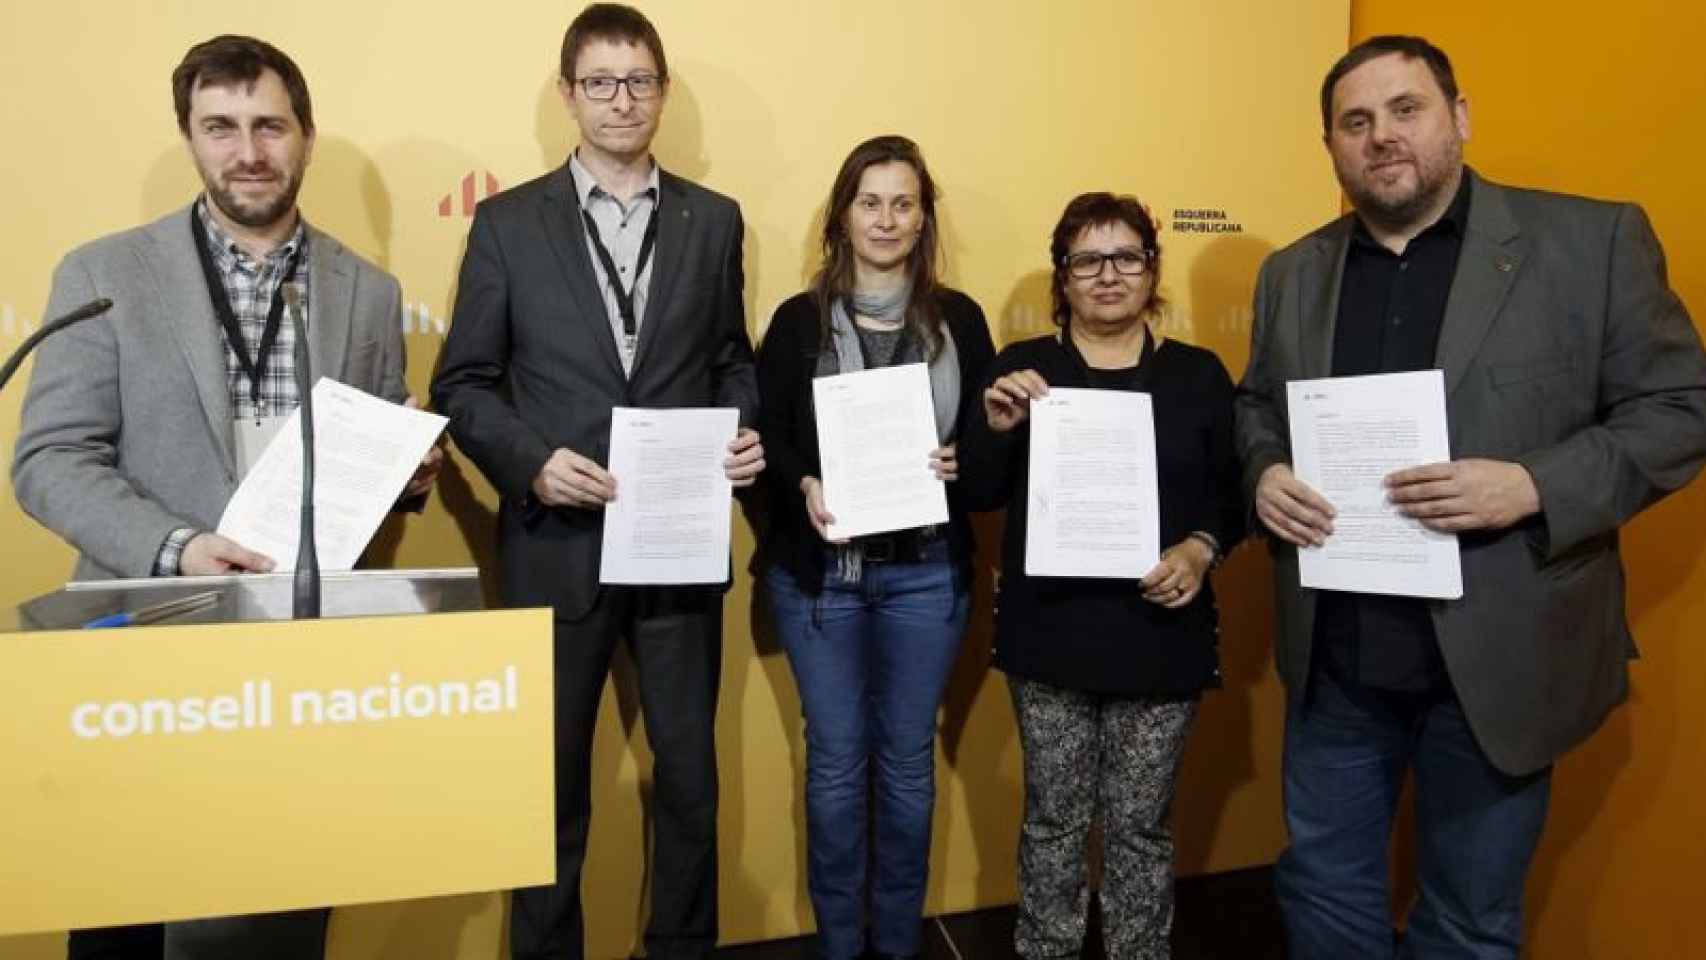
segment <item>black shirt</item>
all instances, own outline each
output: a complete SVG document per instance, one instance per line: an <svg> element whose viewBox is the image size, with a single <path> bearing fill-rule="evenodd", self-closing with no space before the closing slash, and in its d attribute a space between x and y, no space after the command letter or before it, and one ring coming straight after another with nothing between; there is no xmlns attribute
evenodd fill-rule
<svg viewBox="0 0 1706 960"><path fill-rule="evenodd" d="M904 328L897 328L890 330L877 330L855 325L855 330L858 337L866 369L876 369L894 365L896 356L900 353L900 349Z"/></svg>
<svg viewBox="0 0 1706 960"><path fill-rule="evenodd" d="M1412 239L1400 255L1378 244L1359 219L1355 222L1343 274L1333 342L1332 376L1338 377L1433 369L1437 344L1467 222L1470 199L1470 177L1464 176L1452 204L1441 218ZM1442 665L1427 600L1418 598L1321 591L1316 613L1316 640L1325 665L1341 677L1366 686L1409 691L1426 690L1442 677Z"/></svg>
<svg viewBox="0 0 1706 960"><path fill-rule="evenodd" d="M1191 603L1174 611L1144 600L1139 582L1129 579L1026 576L1024 562L1028 517L1029 420L1007 433L991 432L980 401L959 445L961 493L969 510L1007 507L996 617L996 664L1008 674L1072 690L1121 697L1184 698L1219 684L1217 612L1213 587L1207 583ZM1106 370L1089 368L1071 342L1052 335L1011 344L999 354L980 387L1009 372L1034 368L1050 386L1148 391L1153 402L1161 546L1170 548L1196 529L1212 534L1228 552L1242 537L1244 526L1237 457L1233 444L1232 382L1214 353L1176 340L1166 340L1137 368Z"/></svg>

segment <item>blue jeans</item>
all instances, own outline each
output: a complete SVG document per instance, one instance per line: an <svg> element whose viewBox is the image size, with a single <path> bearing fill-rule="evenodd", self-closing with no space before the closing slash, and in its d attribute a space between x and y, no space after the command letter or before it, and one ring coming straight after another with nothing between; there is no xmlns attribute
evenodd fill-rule
<svg viewBox="0 0 1706 960"><path fill-rule="evenodd" d="M921 563L865 563L859 583L842 581L831 557L820 596L808 596L787 571L774 567L767 578L774 620L797 681L806 723L808 883L818 927L818 949L823 960L850 960L863 954L867 862L872 864L869 911L870 945L879 952L904 956L919 953L934 801L934 750L938 708L961 643L969 601L941 541L928 545ZM868 848L867 792L875 796L874 858ZM874 758L874 790L869 776Z"/></svg>
<svg viewBox="0 0 1706 960"><path fill-rule="evenodd" d="M1550 768L1517 778L1496 770L1475 742L1460 705L1445 679L1430 693L1399 693L1364 687L1316 669L1305 701L1290 705L1285 733L1283 782L1289 845L1275 866L1275 881L1292 960L1483 958L1517 958L1521 949L1524 878L1541 836L1549 798ZM1415 773L1418 893L1402 943L1396 943L1390 911L1388 855L1394 815L1407 768Z"/></svg>

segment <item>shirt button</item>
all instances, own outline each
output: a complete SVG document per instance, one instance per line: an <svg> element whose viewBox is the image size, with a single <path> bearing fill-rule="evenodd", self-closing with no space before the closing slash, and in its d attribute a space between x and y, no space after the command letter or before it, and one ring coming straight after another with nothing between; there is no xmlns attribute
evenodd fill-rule
<svg viewBox="0 0 1706 960"><path fill-rule="evenodd" d="M1403 322L1401 317L1394 316L1392 320L1392 325L1396 327L1397 326L1401 326L1402 322Z"/></svg>
<svg viewBox="0 0 1706 960"><path fill-rule="evenodd" d="M1399 270L1402 272L1407 271L1408 265L1408 261L1402 259L1399 263Z"/></svg>

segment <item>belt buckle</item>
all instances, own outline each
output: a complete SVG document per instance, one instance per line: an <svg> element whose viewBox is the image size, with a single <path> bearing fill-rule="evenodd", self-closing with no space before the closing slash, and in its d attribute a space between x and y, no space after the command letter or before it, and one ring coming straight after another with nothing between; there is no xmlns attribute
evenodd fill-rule
<svg viewBox="0 0 1706 960"><path fill-rule="evenodd" d="M868 541L862 544L863 560L871 562L893 562L896 556L896 545L893 537L884 537Z"/></svg>

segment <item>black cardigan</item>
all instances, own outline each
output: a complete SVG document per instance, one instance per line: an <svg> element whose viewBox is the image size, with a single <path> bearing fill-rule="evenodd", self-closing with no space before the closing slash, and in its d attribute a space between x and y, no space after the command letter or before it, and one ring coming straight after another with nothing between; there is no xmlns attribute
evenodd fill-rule
<svg viewBox="0 0 1706 960"><path fill-rule="evenodd" d="M822 477L812 391L821 339L819 306L811 292L802 292L777 307L757 354L757 369L760 397L759 426L768 467L760 476L766 505L754 565L756 570L774 562L790 572L808 594L821 591L826 546L808 520L799 482L806 476ZM961 391L956 433L962 434L979 414L984 373L995 353L983 312L968 295L946 288L938 288L938 302L955 345L959 364ZM949 541L954 561L964 576L969 574L972 540L959 482L948 483Z"/></svg>
<svg viewBox="0 0 1706 960"><path fill-rule="evenodd" d="M972 510L1012 505L1006 519L996 622L996 664L1009 674L1073 690L1128 697L1186 697L1218 684L1217 615L1213 593L1208 584L1187 607L1172 611L1143 599L1137 581L1126 579L1027 577L1024 571L1028 494L1029 420L1004 435L990 431L981 403L959 446L963 494ZM1227 552L1244 536L1240 476L1233 441L1233 384L1214 352L1168 339L1152 353L1146 388L1152 397L1155 421L1161 544L1163 551L1196 530L1210 532ZM1012 344L1000 352L984 383L1016 370L1035 369L1051 387L1089 387L1090 372L1075 349L1052 335Z"/></svg>

